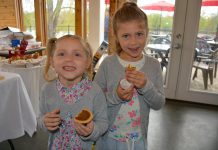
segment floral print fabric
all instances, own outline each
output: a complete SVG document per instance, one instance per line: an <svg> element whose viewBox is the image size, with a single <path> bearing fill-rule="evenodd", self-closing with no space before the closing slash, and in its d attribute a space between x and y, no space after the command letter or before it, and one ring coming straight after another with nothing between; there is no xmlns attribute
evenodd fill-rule
<svg viewBox="0 0 218 150"><path fill-rule="evenodd" d="M80 139L75 130L72 119L72 115L69 113L68 112L67 116L62 122L59 128L59 130L55 136L53 142L52 146L52 150L82 150L82 147Z"/></svg>
<svg viewBox="0 0 218 150"><path fill-rule="evenodd" d="M136 141L140 139L142 137L141 132L141 127L140 129L141 121L140 116L139 101L138 97L137 92L138 91L134 90L134 94L132 99L130 101L123 103L114 122L114 123L110 129L109 130L109 136L121 142L125 142L128 140L132 140Z"/></svg>
<svg viewBox="0 0 218 150"><path fill-rule="evenodd" d="M61 81L57 80L57 88L59 92L59 94L64 101L64 102L69 104L74 103L81 98L84 94L85 93L91 88L91 86L90 82L91 82L86 76L83 80L71 88L64 87L60 82Z"/></svg>
<svg viewBox="0 0 218 150"><path fill-rule="evenodd" d="M54 137L53 141L54 142L49 144L50 145L51 144L51 149L54 150L82 150L81 140L79 136L77 135L72 119L73 117L71 112L68 112L62 120L61 124L57 132ZM91 82L86 76L82 81L75 85L71 88L64 87L60 82L61 81L57 80L56 85L60 96L64 102L65 103L71 105L69 104L73 104L79 100L85 93L91 89Z"/></svg>

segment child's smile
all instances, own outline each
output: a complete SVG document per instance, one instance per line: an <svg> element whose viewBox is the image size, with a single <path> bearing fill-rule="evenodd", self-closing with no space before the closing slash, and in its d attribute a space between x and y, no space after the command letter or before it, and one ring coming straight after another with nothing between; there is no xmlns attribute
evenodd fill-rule
<svg viewBox="0 0 218 150"><path fill-rule="evenodd" d="M57 44L56 51L55 49L54 55L52 59L52 65L55 69L59 77L60 82L65 85L69 85L69 82L71 82L71 84L75 84L81 81L82 77L84 73L88 67L90 63L85 51L79 41L75 39L66 39L59 41Z"/></svg>
<svg viewBox="0 0 218 150"><path fill-rule="evenodd" d="M130 21L123 23L119 23L118 26L117 38L119 42L122 49L122 51L119 56L125 60L132 61L136 61L142 58L142 50L144 49L146 41L146 33L144 25L144 23L136 20L132 21Z"/></svg>
<svg viewBox="0 0 218 150"><path fill-rule="evenodd" d="M65 66L62 68L66 71L75 71L77 69L75 67L71 66Z"/></svg>

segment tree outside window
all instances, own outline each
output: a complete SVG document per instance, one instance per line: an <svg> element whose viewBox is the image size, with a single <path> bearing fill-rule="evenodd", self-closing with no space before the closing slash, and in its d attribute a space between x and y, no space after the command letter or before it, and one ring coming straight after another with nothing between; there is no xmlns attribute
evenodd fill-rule
<svg viewBox="0 0 218 150"><path fill-rule="evenodd" d="M48 38L55 37L59 37L66 34L74 34L75 32L75 0L47 0L47 12L48 30Z"/></svg>

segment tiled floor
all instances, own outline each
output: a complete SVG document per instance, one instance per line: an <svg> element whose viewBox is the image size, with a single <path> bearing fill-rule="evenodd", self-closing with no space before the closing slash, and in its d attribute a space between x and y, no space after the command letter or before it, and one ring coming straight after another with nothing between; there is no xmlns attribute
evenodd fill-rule
<svg viewBox="0 0 218 150"><path fill-rule="evenodd" d="M150 116L149 132L148 133L149 150L218 150L218 106L212 106L199 104L187 103L185 102L168 100L164 108L158 111L151 111ZM15 140L12 140L16 150L46 150L47 146L47 135L39 129L37 133L31 138L27 136L22 137ZM2 142L0 145L0 150L10 150L9 144L6 142Z"/></svg>

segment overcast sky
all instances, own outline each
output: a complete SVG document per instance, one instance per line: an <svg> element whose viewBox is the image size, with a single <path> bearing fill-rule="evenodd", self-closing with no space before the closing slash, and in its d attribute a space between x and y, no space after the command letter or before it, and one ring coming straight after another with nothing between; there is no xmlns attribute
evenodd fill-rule
<svg viewBox="0 0 218 150"><path fill-rule="evenodd" d="M202 7L202 11L204 15L208 15L208 16L212 14L217 14L218 12L218 6L216 7L212 7L206 6L208 7ZM34 0L23 0L23 2L25 5L24 4L23 8L25 12L29 11L27 12L33 11L34 7ZM138 0L138 5L141 6L145 5L149 3L153 3L161 0ZM175 4L175 0L164 0L167 2ZM64 2L66 5L68 1L69 3L69 0L64 0Z"/></svg>
<svg viewBox="0 0 218 150"><path fill-rule="evenodd" d="M215 7L209 6L203 6L201 9L201 15L208 16L209 16L213 14L218 14L218 6L213 6ZM163 1L161 0L137 0L137 2L138 6L142 6L147 4L154 3L159 1ZM175 0L163 0L170 3L175 4ZM161 14L165 15L169 14L170 15L174 13L171 12L164 12ZM152 12L151 10L150 12ZM155 12L154 10L153 12ZM147 13L149 13L148 11Z"/></svg>

